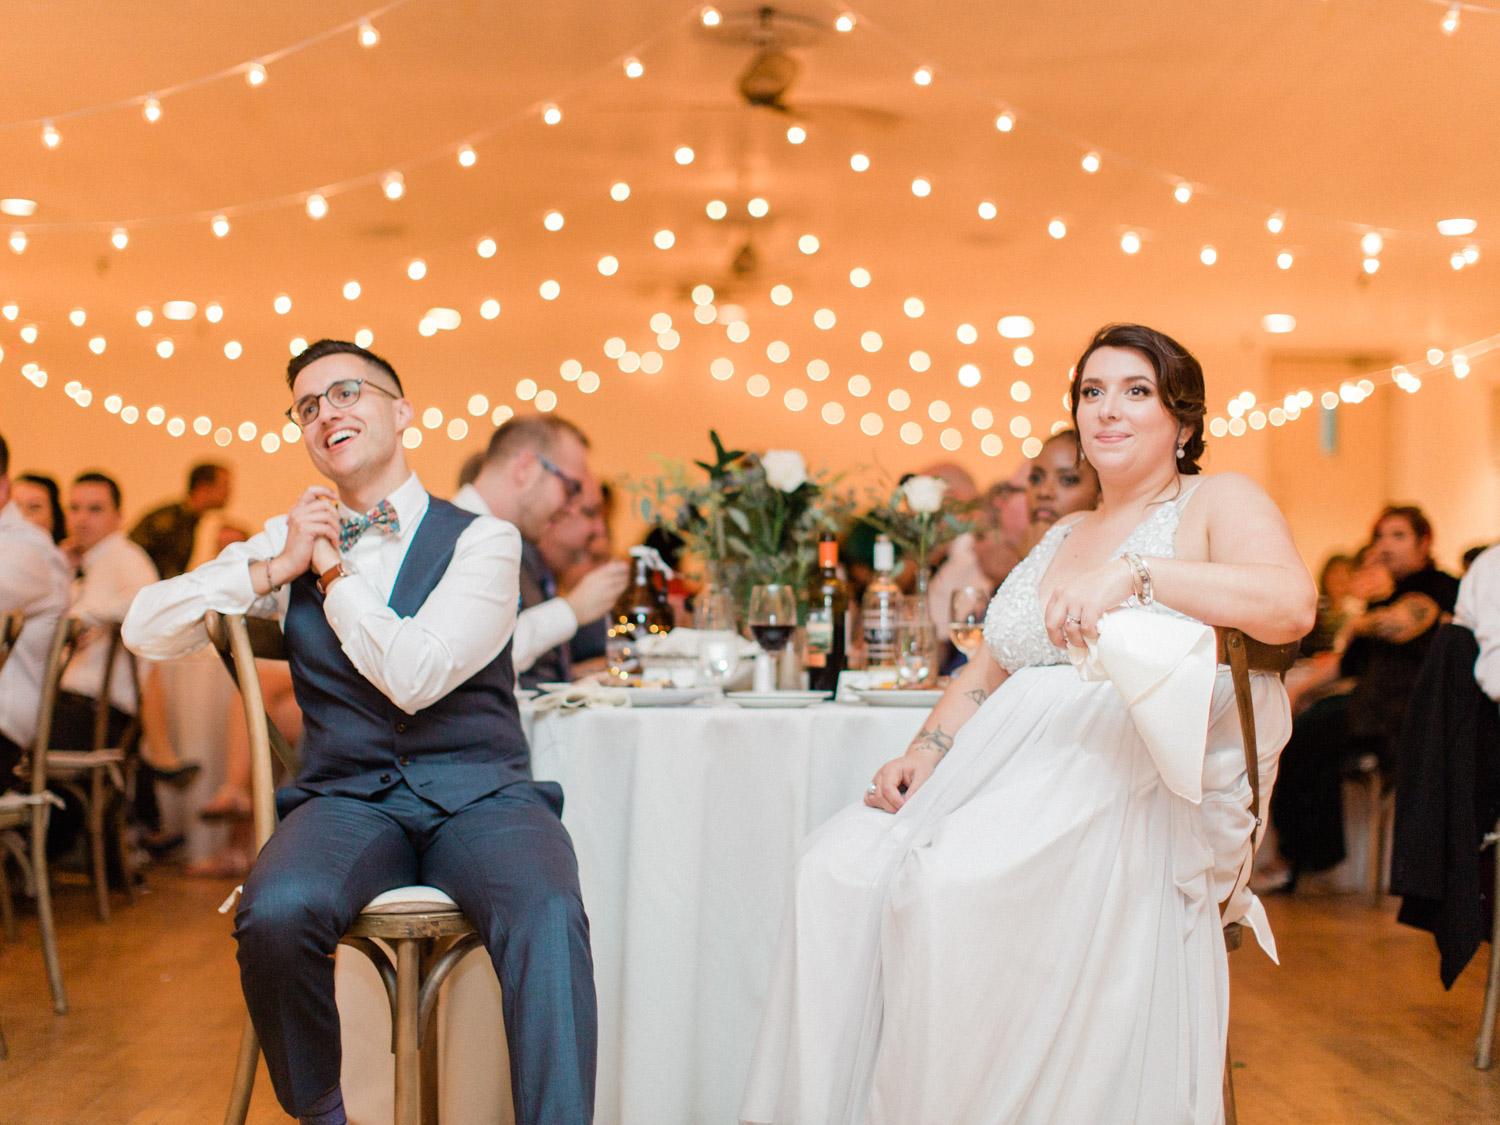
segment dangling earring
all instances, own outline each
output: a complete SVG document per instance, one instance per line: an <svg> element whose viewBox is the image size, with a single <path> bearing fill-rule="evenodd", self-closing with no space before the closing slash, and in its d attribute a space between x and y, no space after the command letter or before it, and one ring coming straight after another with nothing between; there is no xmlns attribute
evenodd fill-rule
<svg viewBox="0 0 1500 1125"><path fill-rule="evenodd" d="M1185 455L1185 450L1183 446L1178 446L1175 455L1178 460L1183 459Z"/></svg>

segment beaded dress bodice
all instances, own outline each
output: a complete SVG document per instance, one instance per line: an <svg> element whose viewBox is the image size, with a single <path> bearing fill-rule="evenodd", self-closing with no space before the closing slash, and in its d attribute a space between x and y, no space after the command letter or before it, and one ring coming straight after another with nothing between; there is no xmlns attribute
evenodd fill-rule
<svg viewBox="0 0 1500 1125"><path fill-rule="evenodd" d="M1026 667L1069 663L1067 650L1054 646L1047 636L1038 589L1041 578L1076 521L1055 524L1030 553L1011 571L989 605L984 628L985 644L998 663L1010 674ZM1181 495L1152 509L1110 557L1115 560L1129 550L1147 558L1175 558L1175 536L1183 506L1197 486L1196 482L1184 489ZM1149 610L1187 619L1185 615L1153 601Z"/></svg>

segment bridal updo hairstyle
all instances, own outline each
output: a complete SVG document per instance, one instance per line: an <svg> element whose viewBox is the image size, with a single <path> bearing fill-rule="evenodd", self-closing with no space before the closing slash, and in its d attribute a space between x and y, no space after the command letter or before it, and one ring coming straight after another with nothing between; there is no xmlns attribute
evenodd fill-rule
<svg viewBox="0 0 1500 1125"><path fill-rule="evenodd" d="M1075 431L1082 373L1087 360L1096 350L1106 347L1131 349L1143 355L1151 364L1156 374L1157 389L1163 408L1189 433L1178 466L1179 473L1194 476L1202 471L1200 460L1205 450L1203 418L1206 412L1206 393L1201 365L1193 355L1171 337L1148 327L1132 324L1111 324L1099 329L1075 364L1069 395Z"/></svg>

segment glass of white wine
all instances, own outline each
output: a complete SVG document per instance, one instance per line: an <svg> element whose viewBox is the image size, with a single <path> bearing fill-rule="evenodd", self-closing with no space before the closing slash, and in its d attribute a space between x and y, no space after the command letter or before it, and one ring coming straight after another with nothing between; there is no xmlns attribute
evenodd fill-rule
<svg viewBox="0 0 1500 1125"><path fill-rule="evenodd" d="M936 627L929 617L926 600L917 595L901 598L896 634L896 662L898 684L904 688L920 687L936 677L938 648Z"/></svg>
<svg viewBox="0 0 1500 1125"><path fill-rule="evenodd" d="M963 586L953 590L950 598L949 617L949 636L954 646L968 658L972 658L982 645L985 616L992 595L990 589L983 586Z"/></svg>

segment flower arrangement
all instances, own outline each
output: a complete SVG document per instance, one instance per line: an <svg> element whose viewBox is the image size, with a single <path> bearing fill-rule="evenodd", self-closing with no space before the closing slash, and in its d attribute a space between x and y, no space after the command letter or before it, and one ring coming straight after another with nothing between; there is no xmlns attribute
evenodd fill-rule
<svg viewBox="0 0 1500 1125"><path fill-rule="evenodd" d="M800 588L816 562L816 544L822 531L841 531L853 514L853 494L838 488L843 476L809 471L802 454L791 450L768 450L761 454L725 447L716 431L709 431L716 458L692 463L707 476L701 479L685 463L662 460L662 475L652 480L631 483L642 519L681 535L687 549L704 562L711 580L729 586L743 606L752 585L778 583Z"/></svg>
<svg viewBox="0 0 1500 1125"><path fill-rule="evenodd" d="M976 527L976 522L970 515L973 504L945 503L946 481L939 477L914 475L907 478L888 495L876 494L871 497L872 505L865 518L887 535L903 556L913 559L916 565L919 590L925 592L930 574L930 560L940 547Z"/></svg>

